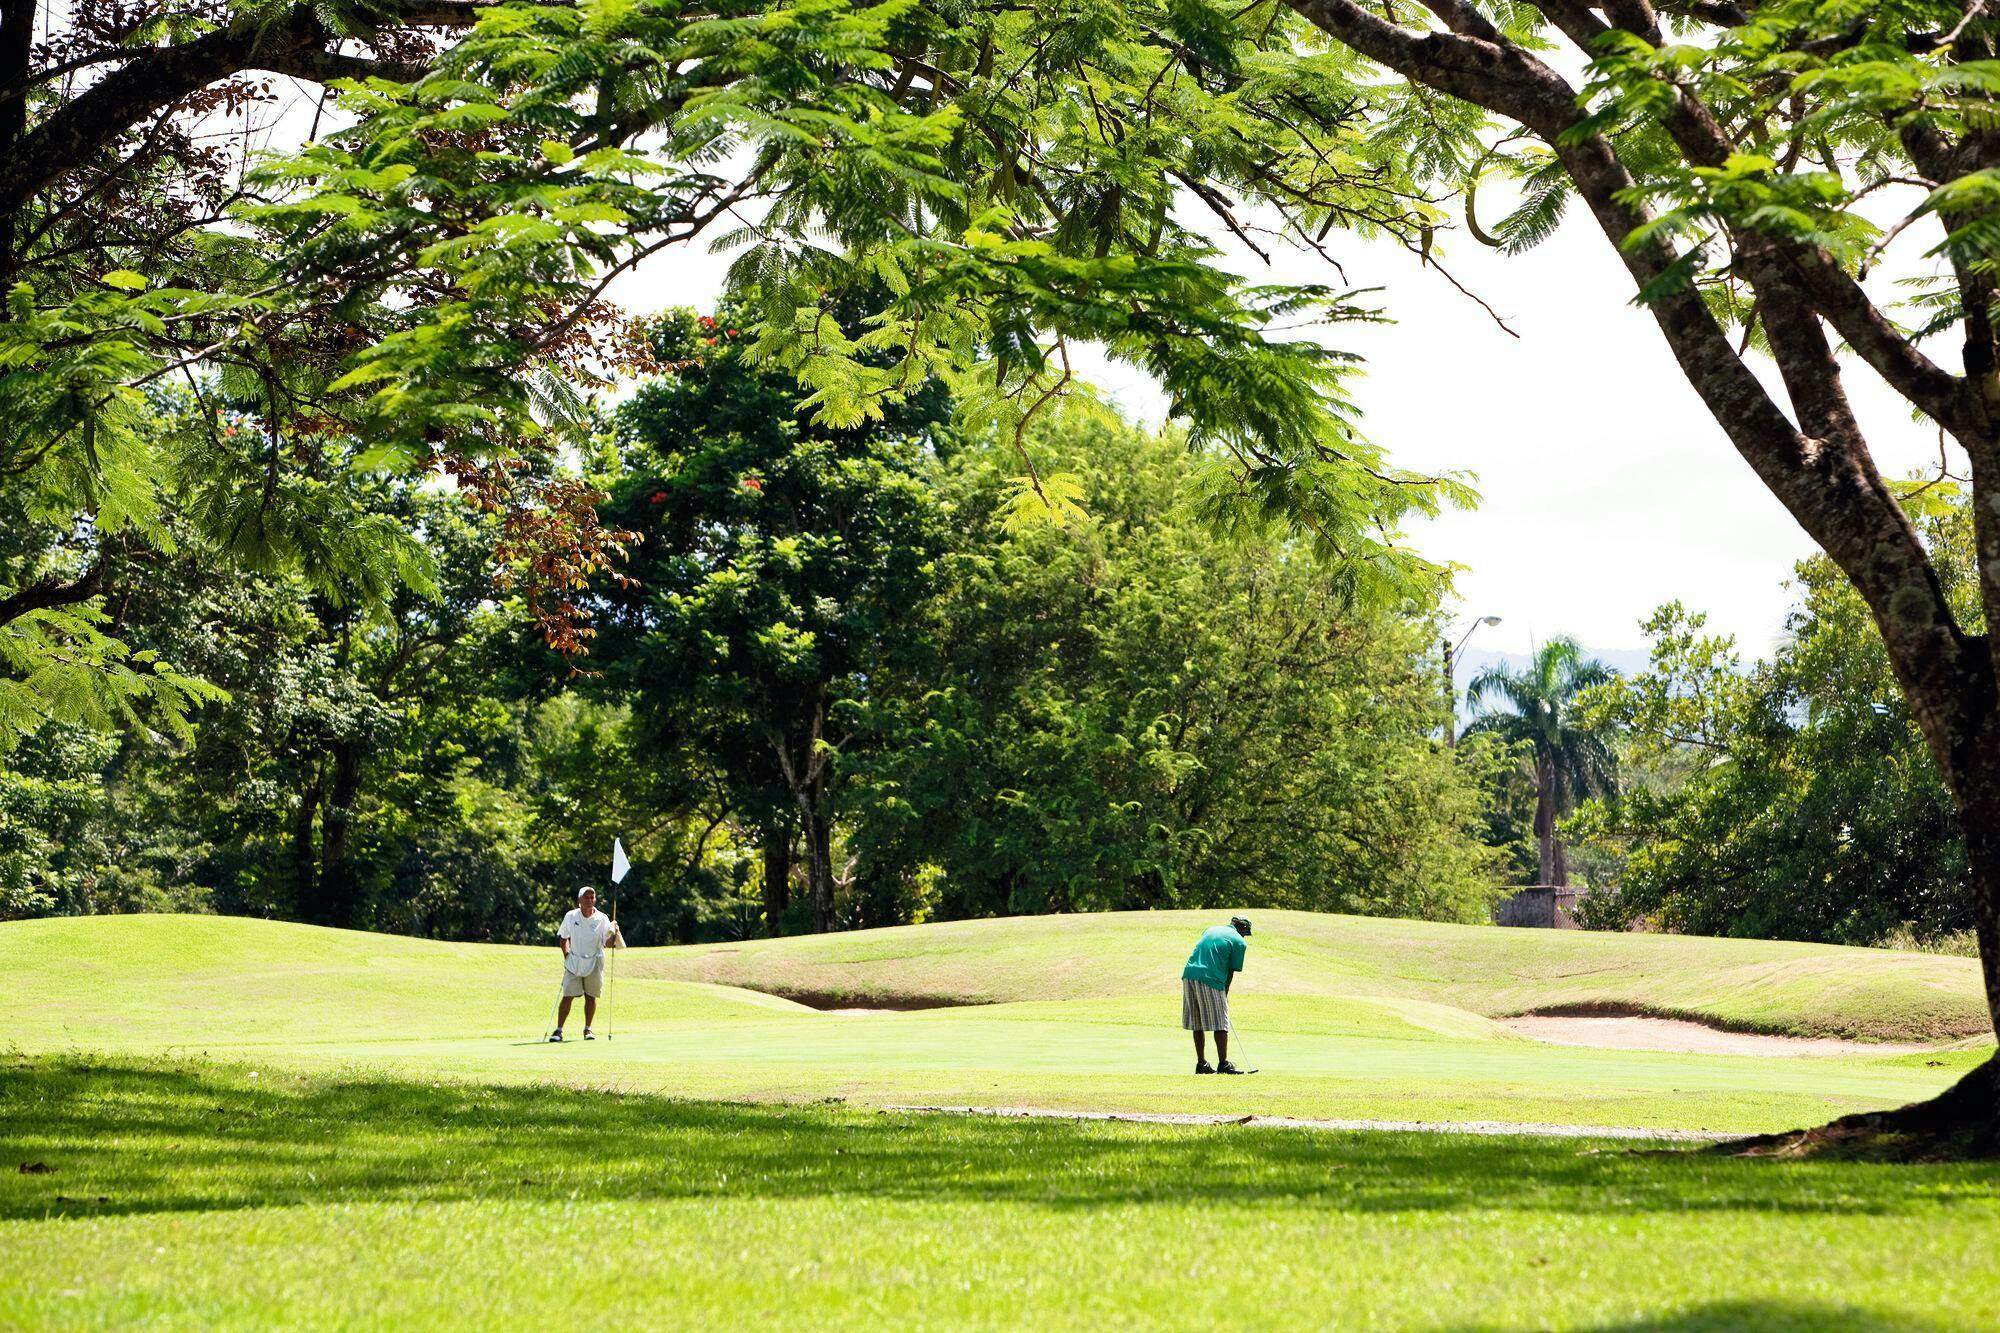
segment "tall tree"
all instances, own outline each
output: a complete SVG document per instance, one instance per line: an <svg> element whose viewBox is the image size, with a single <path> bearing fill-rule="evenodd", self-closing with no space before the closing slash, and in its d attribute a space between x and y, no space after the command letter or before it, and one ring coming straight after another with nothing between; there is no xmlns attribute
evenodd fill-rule
<svg viewBox="0 0 2000 1333"><path fill-rule="evenodd" d="M1461 920L1487 920L1494 882L1489 856L1469 829L1478 819L1473 748L1457 754L1435 739L1443 708L1424 605L1379 606L1333 583L1309 557L1287 543L1218 544L1186 510L1186 490L1205 460L1176 433L1148 433L1079 403L1044 414L1030 440L1043 475L1073 487L1085 510L1060 526L1022 523L1004 443L969 442L950 458L944 481L958 539L941 565L939 596L926 611L914 667L870 694L868 724L880 740L859 763L845 815L856 856L855 893L877 925L919 906L933 917L1243 904Z"/></svg>
<svg viewBox="0 0 2000 1333"><path fill-rule="evenodd" d="M2000 21L1981 4L1943 0L1861 9L1819 3L1742 4L1732 0L1548 0L1483 9L1469 0L1432 0L1379 12L1353 0L1284 0L1330 38L1384 68L1426 108L1410 120L1433 183L1470 201L1480 179L1497 169L1525 185L1526 201L1490 238L1517 250L1549 235L1566 199L1576 198L1619 257L1687 380L1752 470L1855 586L1882 634L1892 669L1936 761L1967 838L1969 877L1989 1007L2000 1022L2000 643L1955 613L1937 569L1879 470L1843 384L1836 339L1970 458L1985 624L2000 622L2000 323L1995 317L1999 143L1991 126ZM2000 1151L2000 1055L1930 1104L1842 1125L1839 1134L1902 1136ZM1905 324L1865 279L1914 248L1938 263ZM1952 371L1925 348L1933 334L1956 338L1963 369ZM1583 82L1566 77L1549 41L1590 62ZM1871 215L1885 192L1903 216L1886 230ZM1752 370L1760 351L1776 362L1775 383ZM1430 97L1454 99L1433 114Z"/></svg>
<svg viewBox="0 0 2000 1333"><path fill-rule="evenodd" d="M614 520L647 538L609 600L604 653L611 681L629 696L663 759L692 753L727 778L732 809L761 829L766 854L766 927L776 933L785 913L791 841L804 838L812 930L834 928L833 822L844 753L856 741L868 694L908 648L945 542L945 518L926 475L921 445L948 404L936 385L867 423L840 429L811 421L793 377L747 363L738 329L726 319L682 314L654 327L656 351L677 369L638 393L619 417L629 470L609 508Z"/></svg>
<svg viewBox="0 0 2000 1333"><path fill-rule="evenodd" d="M1557 825L1580 801L1609 793L1615 778L1615 761L1606 733L1578 717L1578 695L1613 679L1608 669L1593 659L1586 659L1574 638L1557 637L1537 648L1527 665L1517 671L1500 662L1484 668L1468 683L1466 701L1477 709L1497 700L1507 711L1490 710L1475 721L1471 730L1490 732L1526 748L1532 758L1536 798L1534 829L1539 851L1540 884L1567 885L1569 868Z"/></svg>

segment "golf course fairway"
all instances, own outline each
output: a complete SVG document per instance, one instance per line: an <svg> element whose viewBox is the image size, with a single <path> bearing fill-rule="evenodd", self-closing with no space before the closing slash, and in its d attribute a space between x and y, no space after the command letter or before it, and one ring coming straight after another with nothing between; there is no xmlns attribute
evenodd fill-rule
<svg viewBox="0 0 2000 1333"><path fill-rule="evenodd" d="M442 943L211 916L62 919L0 924L0 947L25 960L0 1000L10 1051L0 1074L0 1327L427 1326L575 1322L574 1293L602 1274L608 1322L623 1302L639 1325L1055 1325L1937 1329L1990 1326L2000 1308L2000 1169L1729 1159L1630 1141L956 1116L896 1109L931 1106L1742 1133L1775 1130L1933 1095L1991 1051L1975 962L1962 958L1769 942L1512 930L1263 911L1232 1001L1247 1079L1197 1078L1179 1018L1177 970L1194 935L1221 915L1171 912L967 922L809 938L625 951L616 958L607 1041L542 1043L557 978L555 949ZM1726 1029L1858 1042L1841 1053L1749 1056L1545 1044L1508 1029L1509 1016L1544 1010L1671 1015Z"/></svg>

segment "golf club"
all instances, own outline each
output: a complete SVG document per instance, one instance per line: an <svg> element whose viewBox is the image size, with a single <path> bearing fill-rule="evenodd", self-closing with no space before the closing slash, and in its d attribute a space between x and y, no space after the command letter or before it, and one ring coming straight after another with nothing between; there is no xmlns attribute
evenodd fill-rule
<svg viewBox="0 0 2000 1333"><path fill-rule="evenodd" d="M1254 1074L1260 1071L1256 1068L1247 1066L1242 1055L1240 1036L1239 1032L1232 1030L1229 1034L1232 1045L1238 1050L1238 1058L1235 1062L1243 1074Z"/></svg>
<svg viewBox="0 0 2000 1333"><path fill-rule="evenodd" d="M551 1021L542 1035L542 1042L547 1043L557 1030L556 1025L559 1020L562 998L562 987L558 986L558 993L551 1012Z"/></svg>

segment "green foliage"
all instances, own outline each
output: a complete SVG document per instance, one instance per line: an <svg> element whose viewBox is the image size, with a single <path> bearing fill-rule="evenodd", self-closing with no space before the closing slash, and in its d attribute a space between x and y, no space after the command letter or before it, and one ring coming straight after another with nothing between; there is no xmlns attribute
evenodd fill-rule
<svg viewBox="0 0 2000 1333"><path fill-rule="evenodd" d="M1611 682L1612 673L1598 661L1585 659L1580 646L1573 638L1557 637L1538 647L1528 665L1518 670L1497 663L1481 671L1467 685L1466 700L1477 708L1496 698L1505 709L1486 708L1467 730L1469 735L1489 735L1511 746L1528 768L1535 796L1534 833L1540 847L1536 883L1559 885L1568 883L1567 856L1556 826L1580 801L1615 792L1617 777L1611 730L1580 707L1582 696Z"/></svg>
<svg viewBox="0 0 2000 1333"><path fill-rule="evenodd" d="M656 346L682 368L641 391L620 414L628 471L609 508L614 521L647 537L629 570L634 581L610 593L604 641L607 678L629 699L656 764L718 775L723 791L717 813L734 813L766 844L788 849L795 834L805 838L811 920L825 930L833 912L832 812L869 698L910 652L916 616L932 595L936 558L947 546L947 516L920 444L944 414L944 399L935 390L910 396L851 428L830 425L792 378L746 358L729 321L681 314L655 329ZM766 885L766 920L775 929L788 891L782 881Z"/></svg>
<svg viewBox="0 0 2000 1333"><path fill-rule="evenodd" d="M1788 621L1788 636L1771 659L1745 669L1731 640L1705 633L1702 617L1675 603L1661 609L1645 626L1653 642L1652 669L1607 691L1595 702L1601 714L1629 728L1631 751L1648 780L1629 786L1618 805L1587 808L1576 817L1575 833L1609 841L1627 857L1617 891L1593 901L1592 910L1607 922L1647 915L1686 931L1869 944L1902 934L1928 940L1965 930L1973 923L1965 851L1949 797L1891 671L1879 634L1858 595L1827 559L1815 556L1798 566L1799 603ZM1948 484L1927 489L1907 502L1960 611L1975 626L1972 523L1968 498Z"/></svg>
<svg viewBox="0 0 2000 1333"><path fill-rule="evenodd" d="M1218 549L1182 500L1205 458L1183 438L1154 438L1088 410L1053 412L1030 439L1045 480L1075 474L1091 524L1020 524L1024 495L1006 441L966 448L953 462L953 509L970 540L953 552L925 633L933 660L869 702L881 741L860 764L848 805L862 919L889 922L904 887L931 875L938 917L1242 903L1455 919L1483 919L1490 901L1491 862L1468 829L1477 821L1477 787L1432 733L1440 721L1440 686L1427 663L1428 621L1346 596L1305 553L1262 542Z"/></svg>

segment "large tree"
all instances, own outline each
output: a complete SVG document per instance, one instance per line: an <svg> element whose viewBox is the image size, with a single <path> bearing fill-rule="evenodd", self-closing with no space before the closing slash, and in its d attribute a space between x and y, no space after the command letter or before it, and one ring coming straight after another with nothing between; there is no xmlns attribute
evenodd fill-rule
<svg viewBox="0 0 2000 1333"><path fill-rule="evenodd" d="M922 444L950 405L935 385L871 422L839 429L805 418L793 377L747 364L731 319L682 314L659 321L652 332L657 351L675 370L641 389L619 414L628 471L609 506L614 520L646 537L609 598L604 658L609 681L630 699L659 763L697 763L722 776L731 812L758 830L764 850L766 926L777 934L786 915L792 844L804 838L812 930L835 928L833 822L846 754L862 733L867 701L918 639L917 618L932 592L934 562L947 544L947 519L928 476Z"/></svg>
<svg viewBox="0 0 2000 1333"><path fill-rule="evenodd" d="M1490 919L1492 859L1471 832L1479 802L1474 751L1455 752L1435 740L1442 706L1424 607L1374 607L1337 586L1309 558L1280 544L1218 545L1178 502L1200 460L1175 434L1145 432L1080 403L1046 414L1031 438L1038 467L1076 488L1088 516L1023 526L1005 447L971 441L948 460L944 490L960 539L946 559L908 669L871 693L868 724L878 741L856 767L844 808L865 924L889 924L916 906L933 917L1239 905L1465 920Z"/></svg>
<svg viewBox="0 0 2000 1333"><path fill-rule="evenodd" d="M1529 202L1502 243L1523 245L1548 232L1565 196L1578 198L1619 256L1686 378L1747 463L1860 592L1881 632L1895 675L1939 767L1966 834L1973 906L1989 1003L2000 1024L2000 686L1994 639L1956 616L1929 553L1879 472L1843 383L1838 341L1969 456L1985 621L2000 611L2000 332L1994 304L2000 141L1991 121L2000 26L1980 1L1846 6L1799 0L1547 0L1486 10L1464 0L1436 0L1378 11L1351 0L1286 0L1328 37L1371 60L1408 89L1453 98L1422 134L1439 185L1471 188L1496 165L1526 179ZM1841 1125L1840 1134L1908 1134L2000 1149L2000 1056L1932 1104ZM1900 242L1940 261L1907 328L1863 281ZM1923 334L1955 336L1963 362L1955 373L1925 350ZM1885 230L1869 217L1874 195L1902 195L1902 220ZM1776 384L1758 377L1751 362L1763 350L1776 362ZM1591 62L1581 85L1559 71L1578 56Z"/></svg>

